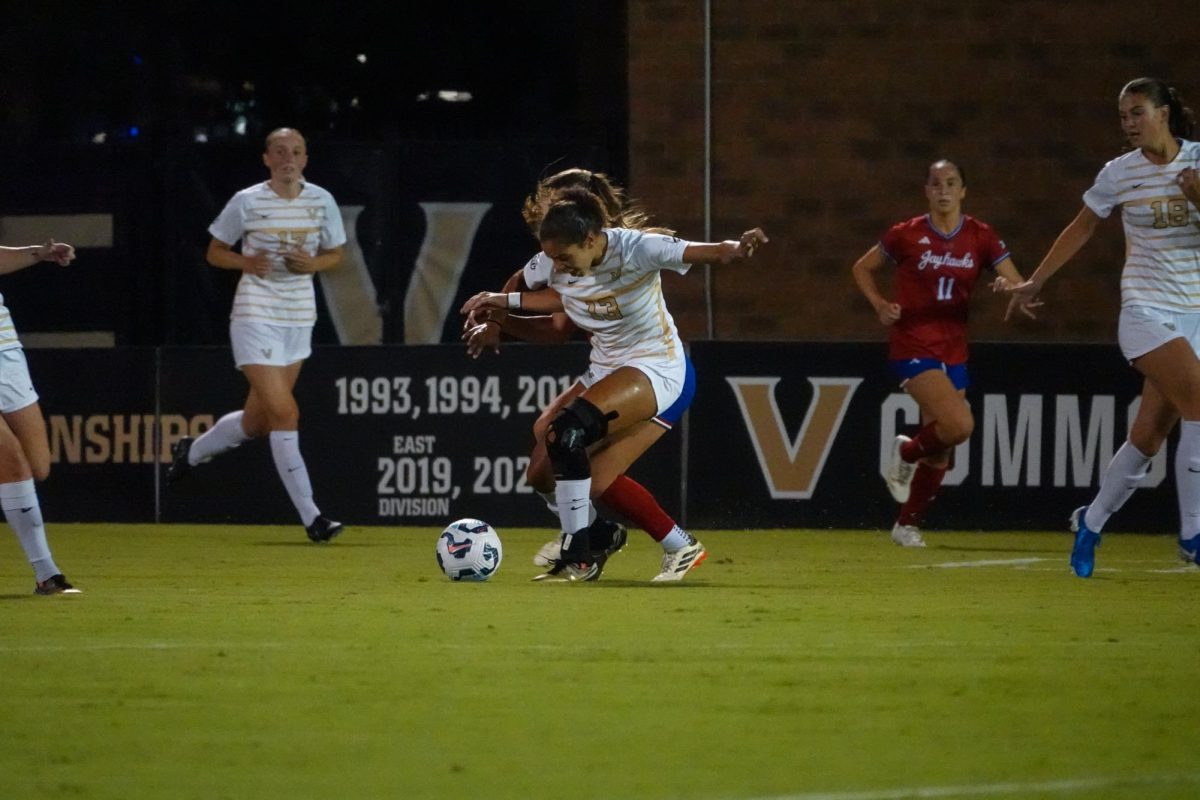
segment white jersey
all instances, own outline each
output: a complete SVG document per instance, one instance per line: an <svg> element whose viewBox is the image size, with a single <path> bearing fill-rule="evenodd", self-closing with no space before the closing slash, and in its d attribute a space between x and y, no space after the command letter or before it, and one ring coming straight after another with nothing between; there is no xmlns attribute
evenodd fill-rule
<svg viewBox="0 0 1200 800"><path fill-rule="evenodd" d="M549 285L561 296L565 311L574 324L591 334L591 362L601 367L612 369L636 359L680 361L685 355L674 321L666 307L661 286L660 270L669 269L685 274L691 266L682 262L684 250L691 242L669 236L621 228L604 228L608 246L603 260L587 275L578 277L554 270L552 260L540 252L525 266L525 283L533 290Z"/></svg>
<svg viewBox="0 0 1200 800"><path fill-rule="evenodd" d="M1153 164L1139 148L1107 163L1083 198L1085 204L1100 217L1107 218L1115 207L1120 206L1126 241L1126 258L1121 280L1122 306L1144 306L1179 312L1200 312L1200 210L1188 201L1176 183L1176 177L1185 167L1200 168L1200 143L1181 140L1181 150L1173 161L1164 165Z"/></svg>
<svg viewBox="0 0 1200 800"><path fill-rule="evenodd" d="M13 320L9 311L3 302L3 295L0 295L0 351L18 348L22 346L18 337Z"/></svg>
<svg viewBox="0 0 1200 800"><path fill-rule="evenodd" d="M344 245L346 238L342 218L333 196L321 187L305 182L298 197L291 200L280 197L270 187L268 181L238 191L207 230L215 239L232 246L242 239L242 254L249 256L267 252L272 268L264 279L245 272L238 285L230 318L281 326L310 326L317 320L312 274L293 274L286 267L283 255L299 247L310 256Z"/></svg>

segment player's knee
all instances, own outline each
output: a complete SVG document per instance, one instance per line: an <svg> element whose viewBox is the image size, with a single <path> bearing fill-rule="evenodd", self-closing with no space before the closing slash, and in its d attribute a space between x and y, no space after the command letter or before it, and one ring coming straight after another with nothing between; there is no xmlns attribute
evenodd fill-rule
<svg viewBox="0 0 1200 800"><path fill-rule="evenodd" d="M298 407L293 404L290 404L271 409L269 416L269 421L270 429L274 431L285 430L298 430L300 415Z"/></svg>
<svg viewBox="0 0 1200 800"><path fill-rule="evenodd" d="M586 448L607 436L608 419L600 409L582 397L578 397L566 407L559 411L551 422L546 439L546 447L556 477L571 480L580 480L590 476L590 468Z"/></svg>
<svg viewBox="0 0 1200 800"><path fill-rule="evenodd" d="M47 459L43 462L39 460L30 464L32 476L36 481L44 481L49 477L51 470L49 459Z"/></svg>
<svg viewBox="0 0 1200 800"><path fill-rule="evenodd" d="M939 439L952 447L967 441L973 432L974 426L974 419L970 414L939 421Z"/></svg>

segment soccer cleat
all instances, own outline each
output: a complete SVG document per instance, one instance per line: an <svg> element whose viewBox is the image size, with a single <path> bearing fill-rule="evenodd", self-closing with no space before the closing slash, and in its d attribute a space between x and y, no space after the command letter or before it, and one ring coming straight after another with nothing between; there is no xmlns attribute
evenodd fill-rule
<svg viewBox="0 0 1200 800"><path fill-rule="evenodd" d="M535 566L544 567L555 567L562 563L561 552L562 554L561 543L557 538L544 544L533 558L533 562Z"/></svg>
<svg viewBox="0 0 1200 800"><path fill-rule="evenodd" d="M1088 529L1084 518L1087 506L1081 506L1072 512L1069 518L1069 526L1071 531L1075 533L1075 537L1070 559L1070 564L1076 576L1083 578L1088 578L1093 574L1095 558L1094 549L1100 544L1101 534Z"/></svg>
<svg viewBox="0 0 1200 800"><path fill-rule="evenodd" d="M596 581L602 571L606 557L602 557L588 562L565 562L563 571L567 577L567 581L576 582Z"/></svg>
<svg viewBox="0 0 1200 800"><path fill-rule="evenodd" d="M342 523L331 520L320 514L310 525L306 526L307 537L313 542L320 543L327 542L337 536L343 531L344 527Z"/></svg>
<svg viewBox="0 0 1200 800"><path fill-rule="evenodd" d="M1178 540L1179 550L1179 557L1185 562L1191 563L1200 566L1200 535L1196 535L1189 539L1183 539L1182 537Z"/></svg>
<svg viewBox="0 0 1200 800"><path fill-rule="evenodd" d="M884 479L889 491L897 503L905 503L909 499L911 483L916 470L916 464L904 461L900 453L901 446L910 441L909 437L902 435L898 435L893 442L890 460L885 472Z"/></svg>
<svg viewBox="0 0 1200 800"><path fill-rule="evenodd" d="M608 557L622 550L627 542L627 529L623 524L598 517L589 529L590 545L593 553L602 552Z"/></svg>
<svg viewBox="0 0 1200 800"><path fill-rule="evenodd" d="M676 551L664 553L661 572L653 578L651 582L670 582L681 581L688 572L703 563L707 557L707 553L702 543L693 539L692 543Z"/></svg>
<svg viewBox="0 0 1200 800"><path fill-rule="evenodd" d="M77 589L67 580L63 574L56 574L43 581L37 582L34 593L40 595L71 594L82 593Z"/></svg>
<svg viewBox="0 0 1200 800"><path fill-rule="evenodd" d="M535 566L548 567L547 572L534 576L533 581L594 581L599 578L609 557L622 549L627 542L627 530L625 525L598 517L588 529L589 557L587 561L570 562L562 558L561 540L554 540L543 545L533 559Z"/></svg>
<svg viewBox="0 0 1200 800"><path fill-rule="evenodd" d="M194 441L193 437L182 437L171 446L171 453L172 459L166 471L166 483L171 486L183 479L191 471L191 465L188 460L191 447Z"/></svg>
<svg viewBox="0 0 1200 800"><path fill-rule="evenodd" d="M912 525L902 525L897 522L892 529L891 536L892 541L896 544L905 547L912 547L921 548L926 547L926 543L917 527Z"/></svg>

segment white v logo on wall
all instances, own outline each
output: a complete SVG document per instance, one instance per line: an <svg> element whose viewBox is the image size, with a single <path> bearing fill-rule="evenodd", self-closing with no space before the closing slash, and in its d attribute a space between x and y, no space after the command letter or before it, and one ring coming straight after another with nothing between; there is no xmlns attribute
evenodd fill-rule
<svg viewBox="0 0 1200 800"><path fill-rule="evenodd" d="M441 342L443 328L460 283L480 224L492 203L433 203L419 203L426 220L425 234L404 300L404 343L428 344ZM374 285L356 235L357 219L364 206L340 206L348 238L345 247L345 260L340 269L319 273L320 285L340 344L378 344L382 342L383 322Z"/></svg>
<svg viewBox="0 0 1200 800"><path fill-rule="evenodd" d="M794 440L788 437L775 392L781 377L739 377L727 376L727 380L735 394L762 473L771 497L775 499L811 499L855 391L862 382L862 378L807 378L813 389L813 395L798 433Z"/></svg>
<svg viewBox="0 0 1200 800"><path fill-rule="evenodd" d="M365 345L382 343L383 322L373 281L369 273L357 234L357 221L365 206L347 205L339 207L347 237L342 265L337 269L318 273L318 280L329 314L340 344Z"/></svg>
<svg viewBox="0 0 1200 800"><path fill-rule="evenodd" d="M492 203L447 203L421 202L420 206L426 217L426 231L405 296L404 307L404 343L409 344L433 344L441 342L444 324L456 294L480 224Z"/></svg>

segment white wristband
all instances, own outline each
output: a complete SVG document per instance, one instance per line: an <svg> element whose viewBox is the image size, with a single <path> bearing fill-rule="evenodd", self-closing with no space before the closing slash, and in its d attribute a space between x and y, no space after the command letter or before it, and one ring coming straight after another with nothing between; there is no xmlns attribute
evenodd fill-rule
<svg viewBox="0 0 1200 800"><path fill-rule="evenodd" d="M509 292L507 295L507 308L511 310L520 310L522 307L521 292Z"/></svg>

